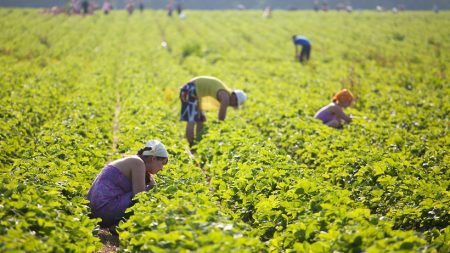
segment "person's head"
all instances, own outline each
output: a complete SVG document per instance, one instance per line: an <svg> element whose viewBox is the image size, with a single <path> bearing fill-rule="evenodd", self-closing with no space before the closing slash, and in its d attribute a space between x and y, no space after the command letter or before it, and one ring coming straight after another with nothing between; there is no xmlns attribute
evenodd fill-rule
<svg viewBox="0 0 450 253"><path fill-rule="evenodd" d="M346 89L342 89L341 91L337 92L335 96L333 97L332 101L340 106L345 108L346 107L350 106L354 99L354 98L351 92Z"/></svg>
<svg viewBox="0 0 450 253"><path fill-rule="evenodd" d="M137 155L142 158L145 163L146 171L151 174L155 174L162 170L164 165L168 163L168 153L164 145L160 141L156 140L151 140L146 143L144 147L139 150Z"/></svg>
<svg viewBox="0 0 450 253"><path fill-rule="evenodd" d="M231 93L230 100L230 105L236 108L238 108L247 100L247 96L245 92L241 90L235 90Z"/></svg>

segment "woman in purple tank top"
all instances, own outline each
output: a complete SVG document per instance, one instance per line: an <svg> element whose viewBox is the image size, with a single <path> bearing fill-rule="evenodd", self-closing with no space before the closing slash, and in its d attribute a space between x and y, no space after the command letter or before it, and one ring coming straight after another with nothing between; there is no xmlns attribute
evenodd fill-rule
<svg viewBox="0 0 450 253"><path fill-rule="evenodd" d="M138 154L113 161L103 168L88 191L87 196L93 217L103 219L100 223L100 227L115 227L124 216L125 210L133 204L133 197L138 193L148 190L156 184L152 176L162 170L164 165L168 163L168 155L167 151L162 143L156 140L151 140L146 143L145 147L139 150Z"/></svg>
<svg viewBox="0 0 450 253"><path fill-rule="evenodd" d="M354 99L352 93L346 89L343 89L336 94L333 98L331 103L323 107L316 113L315 118L319 119L325 124L331 127L336 128L342 128L342 122L350 123L352 120L352 118L344 113L343 109L350 106Z"/></svg>

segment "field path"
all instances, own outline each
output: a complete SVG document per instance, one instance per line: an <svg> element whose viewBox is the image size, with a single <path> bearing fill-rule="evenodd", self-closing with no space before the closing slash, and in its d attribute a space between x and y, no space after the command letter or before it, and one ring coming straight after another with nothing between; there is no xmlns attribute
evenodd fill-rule
<svg viewBox="0 0 450 253"><path fill-rule="evenodd" d="M120 99L121 101L120 94L121 93L117 93L116 100L115 110L114 114L113 125L113 139L112 148L114 153L117 149L118 142L119 140L118 136L119 126L119 116L121 108L121 104Z"/></svg>
<svg viewBox="0 0 450 253"><path fill-rule="evenodd" d="M119 247L119 240L118 236L113 235L106 229L101 229L99 232L98 236L103 244L103 246L101 250L97 251L99 253L105 253L112 252L116 252L118 247Z"/></svg>
<svg viewBox="0 0 450 253"><path fill-rule="evenodd" d="M103 244L103 248L96 252L100 253L115 252L116 252L118 247L119 247L119 237L110 233L107 229L101 229L98 234L99 239ZM116 152L117 150L118 143L119 139L118 135L119 127L119 116L121 108L120 95L120 93L117 93L117 96L115 108L112 128L113 130L113 139L112 148L113 152Z"/></svg>
<svg viewBox="0 0 450 253"><path fill-rule="evenodd" d="M97 252L100 253L115 252L117 251L117 247L119 247L119 240L118 236L113 235L106 229L101 229L99 232L98 236L103 244L103 245L102 249ZM112 129L113 127L113 141L112 146L113 152L116 152L119 139L117 134L119 130L119 116L121 108L120 98L120 94L118 92L116 102L114 114L113 124Z"/></svg>

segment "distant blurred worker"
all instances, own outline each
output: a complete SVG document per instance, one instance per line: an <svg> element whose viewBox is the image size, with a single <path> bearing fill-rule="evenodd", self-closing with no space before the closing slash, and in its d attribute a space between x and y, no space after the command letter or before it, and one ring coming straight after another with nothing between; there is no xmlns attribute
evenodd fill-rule
<svg viewBox="0 0 450 253"><path fill-rule="evenodd" d="M311 48L311 44L309 40L305 36L297 35L293 35L292 37L295 47L295 59L302 63L302 62L307 61L309 60L310 56ZM298 51L298 46L302 46L302 49L299 55Z"/></svg>
<svg viewBox="0 0 450 253"><path fill-rule="evenodd" d="M241 90L233 90L229 88L220 80L214 77L208 76L200 76L192 79L180 89L181 111L181 121L187 121L186 132L186 137L191 148L194 144L194 126L196 123L196 135L199 136L203 128L203 123L207 120L204 112L205 106L208 106L208 99L213 99L212 102L219 102L220 104L218 115L219 120L225 120L228 106L231 106L238 109L247 99L247 95Z"/></svg>
<svg viewBox="0 0 450 253"><path fill-rule="evenodd" d="M67 12L66 11L65 7L59 6L52 6L52 7L48 9L44 9L43 12L43 13L57 15L63 13Z"/></svg>
<svg viewBox="0 0 450 253"><path fill-rule="evenodd" d="M128 12L128 13L130 17L133 13L135 8L135 4L134 0L128 0L128 2L126 8Z"/></svg>
<svg viewBox="0 0 450 253"><path fill-rule="evenodd" d="M349 123L352 121L352 118L344 113L343 109L348 107L353 103L354 98L351 92L346 89L343 89L337 93L332 99L332 103L323 107L318 111L314 117L321 120L325 124L331 127L336 128L342 128L342 122Z"/></svg>
<svg viewBox="0 0 450 253"><path fill-rule="evenodd" d="M142 14L142 12L143 12L145 7L143 1L144 0L140 0L139 3L139 8Z"/></svg>
<svg viewBox="0 0 450 253"><path fill-rule="evenodd" d="M75 14L80 14L81 12L81 4L79 0L72 0L72 12Z"/></svg>
<svg viewBox="0 0 450 253"><path fill-rule="evenodd" d="M85 15L89 13L89 2L88 0L84 0L81 2L81 6L83 10L83 15Z"/></svg>
<svg viewBox="0 0 450 253"><path fill-rule="evenodd" d="M322 10L326 12L328 11L329 7L328 6L328 2L326 1L325 0L322 4Z"/></svg>
<svg viewBox="0 0 450 253"><path fill-rule="evenodd" d="M104 0L104 2L102 8L103 11L105 15L108 15L109 13L112 9L112 5L109 0Z"/></svg>
<svg viewBox="0 0 450 253"><path fill-rule="evenodd" d="M99 6L98 6L96 1L90 0L89 3L88 12L90 15L94 14L95 10L99 9Z"/></svg>
<svg viewBox="0 0 450 253"><path fill-rule="evenodd" d="M156 183L152 176L161 171L168 161L168 153L164 145L159 140L150 140L135 155L130 156L113 161L106 165L97 176L90 188L87 194L87 199L90 201L89 206L92 212L92 216L96 218L101 218L100 226L109 228L113 234L115 231L115 227L121 219L125 217L125 210L133 205L133 197L138 193L150 190Z"/></svg>
<svg viewBox="0 0 450 253"><path fill-rule="evenodd" d="M314 3L314 9L316 12L320 10L320 6L319 8L320 2L317 0L315 0Z"/></svg>
<svg viewBox="0 0 450 253"><path fill-rule="evenodd" d="M434 4L433 6L433 10L435 13L439 13L439 8L437 4Z"/></svg>
<svg viewBox="0 0 450 253"><path fill-rule="evenodd" d="M177 12L179 16L182 14L183 9L181 1L178 1L176 5Z"/></svg>
<svg viewBox="0 0 450 253"><path fill-rule="evenodd" d="M350 13L353 11L353 7L351 5L347 5L346 7L346 11Z"/></svg>
<svg viewBox="0 0 450 253"><path fill-rule="evenodd" d="M263 12L263 18L271 18L272 16L272 10L271 6L267 6L267 8L266 6Z"/></svg>
<svg viewBox="0 0 450 253"><path fill-rule="evenodd" d="M167 5L166 7L167 11L167 15L171 17L172 16L173 8L173 0L169 0Z"/></svg>

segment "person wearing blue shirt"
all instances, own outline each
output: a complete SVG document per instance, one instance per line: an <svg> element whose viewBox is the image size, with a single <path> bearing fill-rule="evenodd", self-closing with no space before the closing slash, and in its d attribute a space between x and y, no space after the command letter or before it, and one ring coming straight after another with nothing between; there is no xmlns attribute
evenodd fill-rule
<svg viewBox="0 0 450 253"><path fill-rule="evenodd" d="M297 35L293 35L292 37L295 47L295 57L296 61L297 59L302 63L305 61L309 60L310 56L311 48L311 44L309 40L305 36ZM299 55L298 53L298 47L299 45L302 46L302 50L301 51Z"/></svg>

